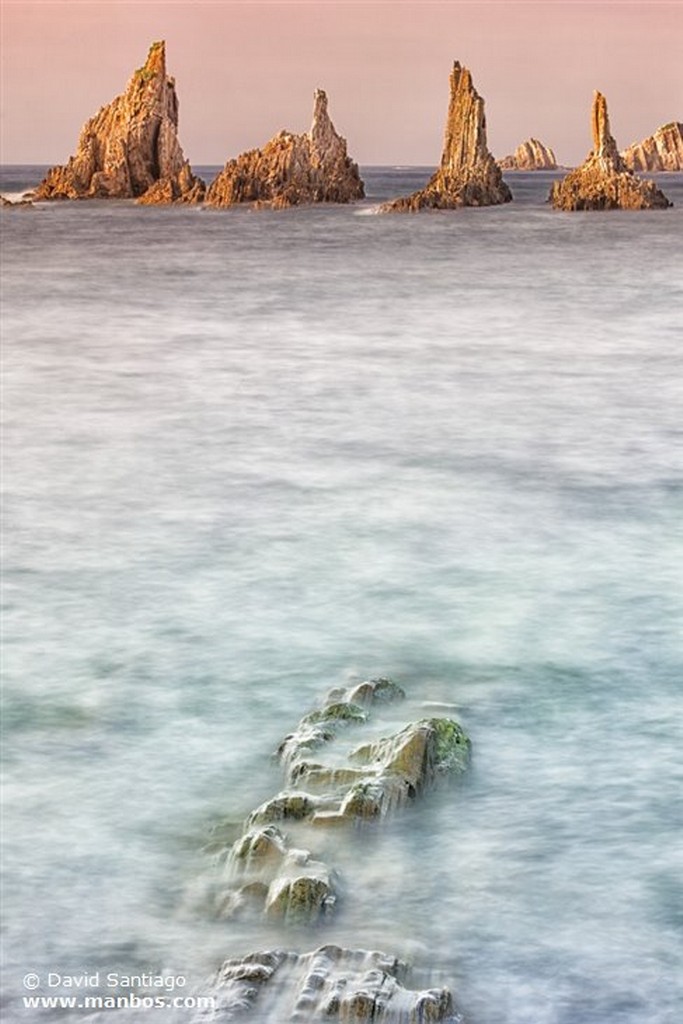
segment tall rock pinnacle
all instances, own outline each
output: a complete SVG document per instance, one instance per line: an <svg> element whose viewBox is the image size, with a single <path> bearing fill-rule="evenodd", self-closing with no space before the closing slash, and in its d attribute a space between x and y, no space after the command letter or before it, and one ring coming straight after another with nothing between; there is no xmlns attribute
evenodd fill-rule
<svg viewBox="0 0 683 1024"><path fill-rule="evenodd" d="M594 157L602 158L613 162L615 169L619 170L623 169L616 143L611 133L606 99L599 91L595 91L593 101L591 115L593 146L592 153Z"/></svg>
<svg viewBox="0 0 683 1024"><path fill-rule="evenodd" d="M455 61L450 77L450 99L444 135L444 144L440 167L424 189L405 197L398 198L380 207L381 212L413 212L424 208L449 209L465 206L484 206L509 202L512 198L509 188L503 181L501 172L487 146L484 101L475 90L470 71Z"/></svg>
<svg viewBox="0 0 683 1024"><path fill-rule="evenodd" d="M80 134L77 150L66 165L52 168L34 194L39 199L69 198L137 198L142 202L199 201L203 195L203 183L192 174L177 138L178 104L174 79L166 75L165 46L164 41L152 43L144 66L134 72L124 92L87 121Z"/></svg>
<svg viewBox="0 0 683 1024"><path fill-rule="evenodd" d="M298 135L285 131L280 132L262 148L249 151L228 162L207 190L206 205L224 207L244 203L251 203L278 208L301 204L321 202L346 203L364 197L364 188L357 166L348 156L346 140L338 135L328 114L327 97L323 90L315 90L312 125L308 133Z"/></svg>
<svg viewBox="0 0 683 1024"><path fill-rule="evenodd" d="M651 182L640 179L627 169L611 133L605 96L596 91L593 97L591 116L593 149L583 164L571 172L562 180L554 183L548 199L555 208L567 211L583 210L667 208L671 204L664 194Z"/></svg>

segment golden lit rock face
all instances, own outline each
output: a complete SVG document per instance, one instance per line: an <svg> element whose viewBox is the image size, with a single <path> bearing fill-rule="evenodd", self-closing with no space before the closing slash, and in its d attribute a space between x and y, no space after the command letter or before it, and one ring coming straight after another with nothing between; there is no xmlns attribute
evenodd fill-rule
<svg viewBox="0 0 683 1024"><path fill-rule="evenodd" d="M87 121L80 134L77 150L66 165L52 168L36 190L35 199L136 198L145 203L195 202L203 197L204 184L193 175L177 139L178 105L174 79L166 75L165 46L163 41L152 44L144 66L135 71L124 92Z"/></svg>
<svg viewBox="0 0 683 1024"><path fill-rule="evenodd" d="M310 132L298 135L283 130L260 149L251 150L227 162L223 170L210 185L206 197L206 205L226 208L243 202L274 208L321 202L347 203L364 197L364 188L357 166L348 156L346 140L338 135L328 114L327 96L323 90L316 90L314 97L313 119Z"/></svg>
<svg viewBox="0 0 683 1024"><path fill-rule="evenodd" d="M509 188L503 181L501 171L488 149L484 108L484 101L475 90L470 71L455 61L450 78L450 99L444 135L444 145L439 168L425 188L406 197L401 197L380 206L380 212L414 212L424 209L451 209L467 206L485 206L509 202L512 198Z"/></svg>
<svg viewBox="0 0 683 1024"><path fill-rule="evenodd" d="M523 171L542 170L554 170L557 166L555 155L551 149L535 138L530 138L518 146L514 153L501 159L498 163L502 170L519 170Z"/></svg>
<svg viewBox="0 0 683 1024"><path fill-rule="evenodd" d="M653 135L638 143L634 143L621 153L624 164L630 171L669 172L678 172L683 171L683 125L679 122L672 122L658 128Z"/></svg>
<svg viewBox="0 0 683 1024"><path fill-rule="evenodd" d="M593 141L593 149L582 166L572 171L562 180L554 183L548 199L556 209L568 211L585 210L628 209L632 210L664 208L672 205L664 194L651 182L641 180L628 170L618 151L616 143L611 133L605 97L599 92L594 93L591 118Z"/></svg>

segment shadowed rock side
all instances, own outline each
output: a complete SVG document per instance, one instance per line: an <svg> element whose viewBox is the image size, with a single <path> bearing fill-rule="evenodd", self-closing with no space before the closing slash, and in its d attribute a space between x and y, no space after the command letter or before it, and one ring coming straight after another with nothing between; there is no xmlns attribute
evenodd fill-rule
<svg viewBox="0 0 683 1024"><path fill-rule="evenodd" d="M228 162L223 170L209 186L206 197L206 206L227 207L243 203L251 203L274 208L286 208L294 205L325 202L346 203L364 198L364 187L357 166L348 156L346 140L337 134L328 113L326 93L319 89L315 92L312 127L308 133L297 135L283 130L262 148L249 151Z"/></svg>
<svg viewBox="0 0 683 1024"><path fill-rule="evenodd" d="M124 92L87 121L80 134L77 150L66 165L52 168L35 191L34 199L135 198L142 203L200 202L204 193L204 183L194 176L178 142L178 101L173 78L166 77L165 42L152 43L145 65L133 74Z"/></svg>
<svg viewBox="0 0 683 1024"><path fill-rule="evenodd" d="M463 1020L455 1009L449 989L436 988L417 991L404 987L409 970L404 962L385 953L343 949L334 945L327 945L305 955L277 950L254 953L239 959L228 959L218 971L211 990L215 1003L210 1020L218 1022L227 1022L245 1017L282 1024L307 1024L322 1020L344 1024L371 1022L378 1024L427 1024L431 1022L457 1022ZM198 1014L194 1022L207 1019Z"/></svg>
<svg viewBox="0 0 683 1024"><path fill-rule="evenodd" d="M511 202L512 194L502 178L501 171L487 147L484 101L475 91L470 71L455 61L450 78L450 101L445 130L444 145L440 166L424 189L384 204L380 208L380 212L414 212L424 209L453 209L465 206L485 206Z"/></svg>
<svg viewBox="0 0 683 1024"><path fill-rule="evenodd" d="M520 144L512 155L506 156L497 162L502 170L519 170L523 171L544 170L553 170L557 168L556 158L554 152L537 139L532 138Z"/></svg>
<svg viewBox="0 0 683 1024"><path fill-rule="evenodd" d="M683 125L679 122L672 122L658 128L653 135L638 143L634 143L621 153L624 164L630 171L663 172L678 172L683 171Z"/></svg>
<svg viewBox="0 0 683 1024"><path fill-rule="evenodd" d="M335 757L335 740L365 725L375 708L404 698L403 690L388 679L375 679L346 690L332 690L323 707L304 716L296 730L285 738L276 753L285 770L286 788L254 810L247 819L244 832L227 853L224 876L215 900L216 913L223 918L248 915L277 919L293 924L309 924L329 917L336 911L340 886L339 874L305 846L315 848L321 841L320 829L356 827L382 818L414 800L424 790L434 785L440 777L466 770L471 746L460 725L447 718L431 718L411 723L393 735L354 747L345 758ZM292 844L291 830L296 830L297 845Z"/></svg>
<svg viewBox="0 0 683 1024"><path fill-rule="evenodd" d="M595 92L592 109L592 123L593 149L584 163L560 181L553 184L549 198L554 207L561 210L647 209L664 208L672 205L663 193L652 182L640 180L626 168L610 130L606 100L602 94Z"/></svg>

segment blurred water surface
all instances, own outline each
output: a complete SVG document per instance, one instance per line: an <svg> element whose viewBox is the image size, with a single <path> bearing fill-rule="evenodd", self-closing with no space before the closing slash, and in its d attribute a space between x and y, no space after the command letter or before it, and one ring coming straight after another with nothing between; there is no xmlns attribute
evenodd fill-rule
<svg viewBox="0 0 683 1024"><path fill-rule="evenodd" d="M675 1024L683 1001L681 882L681 473L680 342L683 175L661 177L675 209L657 213L558 214L543 205L552 174L510 176L517 202L501 208L419 216L373 217L376 202L420 185L428 169L367 169L368 200L354 207L266 212L139 208L127 203L53 204L3 214L5 531L4 622L6 1022L34 1020L21 1003L25 973L166 970L201 980L226 955L278 944L305 949L330 940L396 952L451 985L472 1024ZM335 925L307 936L214 922L197 894L215 867L203 848L213 825L238 821L280 785L269 755L281 737L334 685L380 673L400 680L419 715L425 701L455 702L475 747L468 781L435 795L381 833L338 852L348 877L358 877ZM2 191L19 192L40 178L40 169L4 169Z"/></svg>

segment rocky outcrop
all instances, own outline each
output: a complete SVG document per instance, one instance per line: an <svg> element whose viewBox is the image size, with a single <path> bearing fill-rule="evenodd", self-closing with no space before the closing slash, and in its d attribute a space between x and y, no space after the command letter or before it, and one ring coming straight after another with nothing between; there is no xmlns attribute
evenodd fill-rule
<svg viewBox="0 0 683 1024"><path fill-rule="evenodd" d="M135 198L144 203L196 202L203 198L204 184L192 172L178 141L178 103L174 79L166 75L165 42L157 42L151 45L145 65L135 71L124 92L87 121L80 134L77 150L66 165L52 168L35 191L34 199Z"/></svg>
<svg viewBox="0 0 683 1024"><path fill-rule="evenodd" d="M364 187L357 166L348 156L346 140L338 135L329 116L327 98L324 90L315 91L312 125L308 133L298 135L283 130L262 148L249 151L226 163L225 167L209 186L206 197L206 206L227 207L247 203L274 208L281 208L310 203L347 203L364 197Z"/></svg>
<svg viewBox="0 0 683 1024"><path fill-rule="evenodd" d="M672 204L652 182L640 180L626 168L610 130L606 99L601 93L595 91L592 109L592 126L593 148L583 165L572 171L562 180L553 184L549 197L550 201L555 208L568 211L585 210L666 208Z"/></svg>
<svg viewBox="0 0 683 1024"><path fill-rule="evenodd" d="M299 954L278 949L250 954L244 957L225 961L216 974L210 991L214 1000L211 1019L217 1022L227 1022L246 1017L276 1021L280 1024L300 1024L322 1020L344 1024L435 1024L461 1021L448 988L413 990L407 987L408 967L402 960L384 953L345 949L334 945L326 945L310 953Z"/></svg>
<svg viewBox="0 0 683 1024"><path fill-rule="evenodd" d="M445 130L444 145L440 166L425 188L406 197L399 198L382 205L379 212L413 212L425 209L454 209L466 206L484 206L510 202L512 194L502 178L501 171L487 147L484 101L475 90L470 71L455 61L450 78L450 101Z"/></svg>
<svg viewBox="0 0 683 1024"><path fill-rule="evenodd" d="M658 128L653 135L638 143L634 143L621 153L622 160L628 169L635 172L641 171L648 172L678 172L683 171L683 125L679 122L671 122Z"/></svg>
<svg viewBox="0 0 683 1024"><path fill-rule="evenodd" d="M533 137L519 145L513 154L504 157L497 163L502 170L517 170L522 171L545 170L553 170L557 168L556 158L553 150L547 147L541 142Z"/></svg>
<svg viewBox="0 0 683 1024"><path fill-rule="evenodd" d="M307 847L315 848L320 839L320 829L361 827L371 821L376 822L406 805L445 776L465 771L469 761L470 743L459 724L448 718L430 718L412 722L392 735L353 746L345 757L335 756L335 741L343 735L348 744L348 731L365 727L374 712L405 698L402 689L388 679L374 679L345 690L333 690L322 707L304 716L296 729L281 742L276 755L285 769L286 788L250 813L243 833L233 844L225 858L225 874L213 901L219 918L249 915L278 919L289 924L308 924L330 917L338 907L340 875Z"/></svg>

